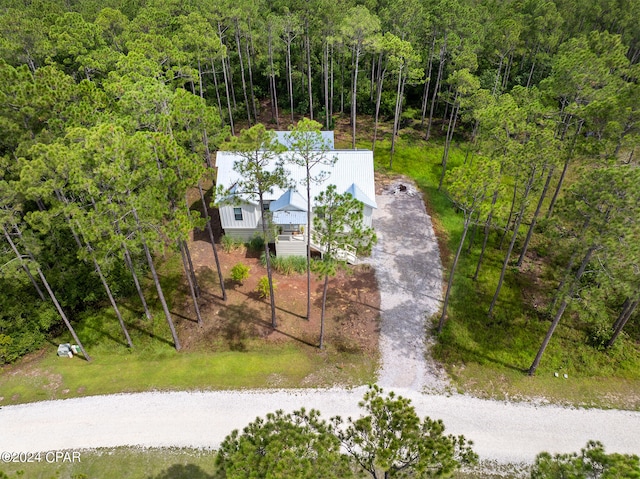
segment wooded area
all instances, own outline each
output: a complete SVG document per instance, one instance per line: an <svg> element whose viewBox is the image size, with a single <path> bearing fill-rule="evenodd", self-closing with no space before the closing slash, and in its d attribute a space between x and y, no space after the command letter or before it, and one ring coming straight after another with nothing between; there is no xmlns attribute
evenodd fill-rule
<svg viewBox="0 0 640 479"><path fill-rule="evenodd" d="M530 0L477 2L473 0L255 1L66 0L52 1L6 0L0 14L0 221L4 240L0 249L0 362L11 362L37 347L63 322L70 330L78 314L109 300L129 343L127 328L118 310L118 297L137 295L148 317L150 313L140 283L141 275L151 274L177 349L181 346L154 267L154 258L168 248L181 252L195 310L199 293L186 242L190 231L209 221L190 209L185 193L211 178L211 155L227 137L244 127L267 121L267 128L285 129L303 114L331 129L338 118L349 114L353 148L359 143L358 114L373 117L375 148L380 120L391 125L391 167L398 129L411 124L428 142L444 142L440 182L464 216L464 233L451 270L450 286L465 242L483 241L476 274L480 271L489 234L498 230L505 251L503 267L488 315L500 306L500 289L515 253L521 267L532 240L541 235L550 241L547 262L557 269L561 284L549 313L553 319L545 342L529 371L534 373L544 348L566 309L578 302L584 319L592 324L594 346L611 347L636 312L640 297L640 172L637 161L640 91L640 2L633 0ZM462 143L467 150L466 164L447 172L450 149ZM446 327L447 303L438 328Z"/></svg>

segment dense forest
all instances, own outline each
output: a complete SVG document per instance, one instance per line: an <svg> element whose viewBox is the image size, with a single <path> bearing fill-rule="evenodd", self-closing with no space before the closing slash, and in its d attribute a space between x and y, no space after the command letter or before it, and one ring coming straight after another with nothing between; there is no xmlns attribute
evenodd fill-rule
<svg viewBox="0 0 640 479"><path fill-rule="evenodd" d="M466 239L483 243L477 276L489 234L500 233L505 259L489 315L493 313L505 274L516 254L518 267L526 259L530 242L541 233L551 240L547 251L561 281L550 314L553 319L546 343L567 308L578 300L585 318L592 324L592 339L597 347L611 347L635 313L640 300L640 171L637 159L640 128L640 3L636 0L372 0L354 1L100 0L5 0L0 10L0 328L0 362L11 362L38 347L49 333L71 328L81 313L109 302L128 342L128 330L118 310L118 297L137 296L146 311L140 276L152 276L177 349L179 344L154 265L155 258L169 247L182 256L187 279L194 279L187 243L189 232L209 221L190 209L185 194L211 180L212 154L229 135L262 121L271 129L286 129L303 115L333 129L337 119L349 117L353 147L375 147L379 123L390 124L392 157L398 130L409 124L427 141L443 145L441 185L464 216L464 231L451 268L450 287ZM468 151L465 167L447 171L450 149L462 143ZM359 115L366 115L373 127L372 138L358 133ZM438 328L446 327L448 295ZM190 289L197 306L196 284Z"/></svg>

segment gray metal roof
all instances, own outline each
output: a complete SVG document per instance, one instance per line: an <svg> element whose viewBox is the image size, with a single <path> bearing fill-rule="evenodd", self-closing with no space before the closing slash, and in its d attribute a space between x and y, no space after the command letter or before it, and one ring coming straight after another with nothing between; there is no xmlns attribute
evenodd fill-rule
<svg viewBox="0 0 640 479"><path fill-rule="evenodd" d="M375 200L370 199L357 185L358 184L354 183L345 191L351 194L354 198L360 201L366 205L376 208Z"/></svg>
<svg viewBox="0 0 640 479"><path fill-rule="evenodd" d="M295 210L307 212L307 202L296 190L289 189L278 199L270 203L269 207L270 211L291 211Z"/></svg>
<svg viewBox="0 0 640 479"><path fill-rule="evenodd" d="M314 176L323 171L329 173L322 182L311 182L311 196L312 200L329 185L334 184L338 193L343 193L350 189L355 198L376 209L373 160L373 152L369 150L334 150L326 153L328 157L336 157L336 162L331 166L319 165L311 171ZM227 189L231 187L242 178L234 169L234 162L243 160L240 156L228 151L218 151L216 157L216 165L218 169L217 184ZM295 203L306 210L306 171L304 167L288 162L285 167L289 181L293 183L303 202L301 206L298 199ZM264 200L271 201L276 201L286 192L276 187L272 192L267 192L264 196ZM248 202L256 203L257 198L242 194L242 199ZM292 152L286 152L282 154L282 159L292 155Z"/></svg>
<svg viewBox="0 0 640 479"><path fill-rule="evenodd" d="M294 225L301 225L307 223L307 212L301 211L290 211L277 211L273 213L272 220L274 224L281 225L285 225L289 224Z"/></svg>

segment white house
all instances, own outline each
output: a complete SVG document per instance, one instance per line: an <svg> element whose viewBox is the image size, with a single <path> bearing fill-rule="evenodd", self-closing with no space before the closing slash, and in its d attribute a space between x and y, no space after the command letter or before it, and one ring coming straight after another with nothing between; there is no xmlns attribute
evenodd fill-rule
<svg viewBox="0 0 640 479"><path fill-rule="evenodd" d="M272 224L277 227L276 254L280 256L306 255L306 235L302 234L307 223L307 212L309 208L306 198L305 167L286 162L285 168L288 172L288 178L295 188L286 190L276 189L264 196L264 207L269 210ZM348 192L364 204L364 225L371 226L373 208L377 208L375 198L373 152L368 150L330 150L326 152L328 158L336 157L334 165L318 165L311 171L314 176L322 171L327 173L323 182L311 184L311 214L313 215L314 198L329 185L334 184L338 193ZM234 196L234 186L240 178L234 167L234 163L243 159L233 152L219 151L216 158L217 176L217 185L232 193L229 197L219 200L219 209L222 226L226 235L244 240L248 240L256 234L262 232L261 216L258 197ZM343 252L344 259L355 263L355 249ZM316 236L316 241L312 240L311 248L323 253L323 248ZM290 157L294 152L284 152L282 157Z"/></svg>

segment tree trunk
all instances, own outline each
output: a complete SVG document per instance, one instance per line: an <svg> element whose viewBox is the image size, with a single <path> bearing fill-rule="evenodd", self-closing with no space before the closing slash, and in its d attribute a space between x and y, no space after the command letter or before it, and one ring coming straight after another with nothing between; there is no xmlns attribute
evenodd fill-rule
<svg viewBox="0 0 640 479"><path fill-rule="evenodd" d="M360 47L357 45L355 55L355 64L354 77L353 81L351 114L352 120L352 148L355 149L356 147L356 121L357 87L358 69L359 65L360 53Z"/></svg>
<svg viewBox="0 0 640 479"><path fill-rule="evenodd" d="M528 371L529 376L533 376L540 362L542 356L559 322L568 304L568 300L572 296L575 284L577 285L585 270L590 260L592 255L596 248L595 246L591 246L587 252L577 273L572 287L567 295L563 300L544 339L542 344L533 362Z"/></svg>
<svg viewBox="0 0 640 479"><path fill-rule="evenodd" d="M183 266L189 287L193 302L197 318L198 324L201 325L203 323L197 299L197 296L193 281L191 276L191 272L188 265L187 256L185 252L186 246L185 242L179 239L178 243L178 247L180 250Z"/></svg>
<svg viewBox="0 0 640 479"><path fill-rule="evenodd" d="M326 301L328 285L328 274L325 274L323 289L323 295L321 313L320 332L319 345L319 349L324 349L324 331L325 321Z"/></svg>
<svg viewBox="0 0 640 479"><path fill-rule="evenodd" d="M502 249L506 236L510 228L512 217L513 219L513 212L514 212L517 193L518 176L517 173L515 179L512 199L509 213L507 221L502 235L500 241L499 245L499 249Z"/></svg>
<svg viewBox="0 0 640 479"><path fill-rule="evenodd" d="M497 200L498 194L498 190L496 190L493 195L491 209L487 217L485 224L484 233L484 237L481 251L473 278L473 281L477 281L478 276L480 271L488 240L490 232L491 223L492 221L493 209Z"/></svg>
<svg viewBox="0 0 640 479"><path fill-rule="evenodd" d="M524 212L524 207L519 210L518 216L515 222L513 234L504 260L500 275L498 284L488 311L488 316L492 317L493 313L493 309L497 301L504 279L506 271L510 258L512 252L517 238L519 228Z"/></svg>
<svg viewBox="0 0 640 479"><path fill-rule="evenodd" d="M532 64L529 73L527 81L526 88L529 89L530 87L534 72L536 64L536 57L539 51L539 42L538 42L534 53L532 57Z"/></svg>
<svg viewBox="0 0 640 479"><path fill-rule="evenodd" d="M91 361L91 357L87 353L77 335L74 329L60 305L47 280L42 271L39 267L35 267L40 279L43 284L62 319L74 340L78 345L83 355L87 361ZM12 250L19 260L22 261L22 256L17 249L5 227L2 225L3 232L5 237L9 243ZM17 226L14 227L21 238L23 236Z"/></svg>
<svg viewBox="0 0 640 479"><path fill-rule="evenodd" d="M613 346L619 335L622 331L625 326L640 303L640 298L629 305L626 312L615 322L617 323L614 328L612 336L605 346L607 349Z"/></svg>
<svg viewBox="0 0 640 479"><path fill-rule="evenodd" d="M225 85L225 89L226 95L229 118L229 123L232 135L235 135L234 127L233 114L231 103L230 93L229 86L229 80L227 74L224 57L222 57L223 80ZM215 72L215 67L212 61L212 66Z"/></svg>
<svg viewBox="0 0 640 479"><path fill-rule="evenodd" d="M323 50L323 71L324 89L325 111L325 129L329 131L331 127L330 120L330 109L329 102L330 104L329 91L329 44L325 40L325 44Z"/></svg>
<svg viewBox="0 0 640 479"><path fill-rule="evenodd" d="M432 37L432 41L429 54L428 60L428 64L426 74L427 79L425 83L425 86L423 94L421 114L421 122L420 126L423 127L426 114L426 110L428 101L429 91L431 81L431 77L433 62L433 54L435 47L436 33L434 30Z"/></svg>
<svg viewBox="0 0 640 479"><path fill-rule="evenodd" d="M123 319L111 291L109 287L98 263L92 253L92 258L94 266L105 289L107 293L109 299L115 312L128 345L128 347L133 348L133 344Z"/></svg>
<svg viewBox="0 0 640 479"><path fill-rule="evenodd" d="M540 213L542 205L546 196L551 179L554 172L554 167L552 167L549 172L538 202L529 228L527 234L521 253L518 260L516 264L517 267L520 267L524 261L533 232L537 223L537 219Z"/></svg>
<svg viewBox="0 0 640 479"><path fill-rule="evenodd" d="M139 281L135 269L130 253L127 246L124 240L121 244L123 250L123 254L125 261L125 263L132 274L135 286L141 300L142 305L146 315L147 319L151 320L152 316L149 310L148 305L146 301ZM116 219L115 224L116 233L121 236L121 232L118 221ZM92 200L93 203L93 197ZM95 202L94 205L95 208Z"/></svg>
<svg viewBox="0 0 640 479"><path fill-rule="evenodd" d="M118 320L126 340L129 348L133 348L133 344L123 319L113 295L99 264L96 259L93 253L93 249L87 241L86 246L90 254L95 270L99 277ZM82 242L71 224L71 218L65 214L70 229L79 250L85 249ZM66 204L68 204L67 198L56 190L57 197Z"/></svg>
<svg viewBox="0 0 640 479"><path fill-rule="evenodd" d="M191 256L187 243L183 241L183 245L185 250L185 254L187 261L188 267L188 271L194 286L194 290L197 298L201 297L201 290L200 290Z"/></svg>
<svg viewBox="0 0 640 479"><path fill-rule="evenodd" d="M467 249L467 254L470 254L474 244L476 235L477 234L478 224L480 217L480 213L478 212L475 217L473 221L473 227L469 241L469 243Z"/></svg>
<svg viewBox="0 0 640 479"><path fill-rule="evenodd" d="M224 128L225 124L225 121L222 114L223 109L222 106L219 90L219 86L215 67L215 63L211 59L211 64L215 91L217 103L219 110L218 110L220 114L221 124Z"/></svg>
<svg viewBox="0 0 640 479"><path fill-rule="evenodd" d="M310 42L309 31L308 18L305 18L305 29L306 33L305 38L305 42L307 61L307 73L308 85L309 107L310 119L314 120L313 109L312 81Z"/></svg>
<svg viewBox="0 0 640 479"><path fill-rule="evenodd" d="M391 170L393 161L393 156L395 152L395 144L399 129L399 124L402 108L403 99L404 95L404 89L406 78L401 69L399 75L399 89L397 92L396 106L395 111L390 155L390 165L389 167Z"/></svg>
<svg viewBox="0 0 640 479"><path fill-rule="evenodd" d="M340 114L342 115L344 112L344 59L341 59L340 62Z"/></svg>
<svg viewBox="0 0 640 479"><path fill-rule="evenodd" d="M376 86L376 99L375 108L374 131L372 145L372 151L375 152L375 148L377 139L377 135L379 120L379 113L381 102L382 87L386 73L386 67L382 70L382 54L380 52L378 62L378 76Z"/></svg>
<svg viewBox="0 0 640 479"><path fill-rule="evenodd" d="M445 295L442 313L438 325L437 332L441 333L444 326L447 313L447 309L453 282L454 275L457 264L462 251L467 232L470 224L471 213L465 212L465 218L463 230L461 238L451 269L449 276L446 293Z"/></svg>
<svg viewBox="0 0 640 479"><path fill-rule="evenodd" d="M238 20L236 18L235 23L235 37L237 49L241 71L241 80L243 91L243 97L245 102L249 126L252 126L252 121L246 85L244 65L241 48L239 30Z"/></svg>
<svg viewBox="0 0 640 479"><path fill-rule="evenodd" d="M198 58L198 69L199 79L198 77L199 83L199 94L200 98L204 98L203 85L203 79L202 67L200 58Z"/></svg>
<svg viewBox="0 0 640 479"><path fill-rule="evenodd" d="M251 97L254 118L257 123L258 121L257 103L256 101L254 91L255 90L253 82L252 65L251 60L252 54L249 47L249 40L245 39L245 45L247 56L247 60L249 75L249 81Z"/></svg>
<svg viewBox="0 0 640 479"><path fill-rule="evenodd" d="M270 253L268 233L265 215L263 196L261 192L259 195L259 205L261 212L262 227L264 240L264 245L265 257L269 289L270 300L271 318L271 324L273 329L277 328L276 312L273 282L271 266Z"/></svg>
<svg viewBox="0 0 640 479"><path fill-rule="evenodd" d="M149 268L152 275L157 292L168 324L173 338L175 349L179 351L181 349L181 345L165 298L153 261L151 254L145 239L141 236L141 240ZM134 207L132 212L137 224L138 230L140 233L140 220Z"/></svg>
<svg viewBox="0 0 640 479"><path fill-rule="evenodd" d="M459 104L457 102L457 94L454 100L455 105L452 109L451 115L448 127L445 141L445 145L443 153L442 164L442 170L438 188L438 190L441 190L445 175L446 171L446 166L448 158L450 145L452 140L453 132L454 132L459 108Z"/></svg>
<svg viewBox="0 0 640 479"><path fill-rule="evenodd" d="M135 286L141 300L142 305L146 315L147 319L151 320L152 316L149 309L136 273L130 253L125 243L123 241L122 245L124 254L125 262L131 273L132 274Z"/></svg>
<svg viewBox="0 0 640 479"><path fill-rule="evenodd" d="M273 37L271 28L270 27L268 37L268 51L270 71L269 79L270 81L271 98L272 116L272 122L275 118L276 125L278 129L280 128L278 107L277 100L277 91L275 75L275 69L273 59Z"/></svg>
<svg viewBox="0 0 640 479"><path fill-rule="evenodd" d="M577 141L577 138L581 131L583 125L583 121L580 121L578 128L573 138L571 146L564 164L563 170L557 185L546 215L547 219L551 217L556 202L563 184L569 164L573 156L573 152Z"/></svg>
<svg viewBox="0 0 640 479"><path fill-rule="evenodd" d="M311 267L311 255L310 251L311 231L311 181L309 164L307 162L306 171L307 206L308 204L306 232L307 236L306 254L307 294L307 309L306 318L309 322L311 318Z"/></svg>
<svg viewBox="0 0 640 479"><path fill-rule="evenodd" d="M294 100L293 95L292 72L291 49L291 42L292 40L287 33L286 48L286 63L288 80L287 84L290 103L290 108L291 124L295 123L294 122Z"/></svg>
<svg viewBox="0 0 640 479"><path fill-rule="evenodd" d="M536 170L534 167L529 176L521 202L520 208L517 214L514 226L513 233L503 264L498 284L489 309L488 314L490 318L493 314L493 309L497 301L501 289L508 264L517 238L520 225L523 219L527 204L527 200L533 185L536 175Z"/></svg>
<svg viewBox="0 0 640 479"><path fill-rule="evenodd" d="M333 118L334 98L334 48L331 44L330 67L330 100L329 104L330 112L330 117Z"/></svg>
<svg viewBox="0 0 640 479"><path fill-rule="evenodd" d="M439 62L439 66L436 81L433 92L431 101L430 112L425 140L429 141L433 117L434 109L436 101L435 102L439 89L443 71L444 64L446 59L447 36L445 33L445 41L443 45L440 50Z"/></svg>
<svg viewBox="0 0 640 479"><path fill-rule="evenodd" d="M211 243L215 261L221 289L223 302L227 300L227 296L225 287L224 282L224 278L222 273L221 268L214 237L211 225L210 218L203 190L199 181L198 186L202 205L204 213L206 220L206 227L209 234L210 241Z"/></svg>
<svg viewBox="0 0 640 479"><path fill-rule="evenodd" d="M23 269L27 275L30 281L36 290L41 300L45 301L46 299L42 291L39 287L38 285L26 264L24 264L21 260L21 265Z"/></svg>

